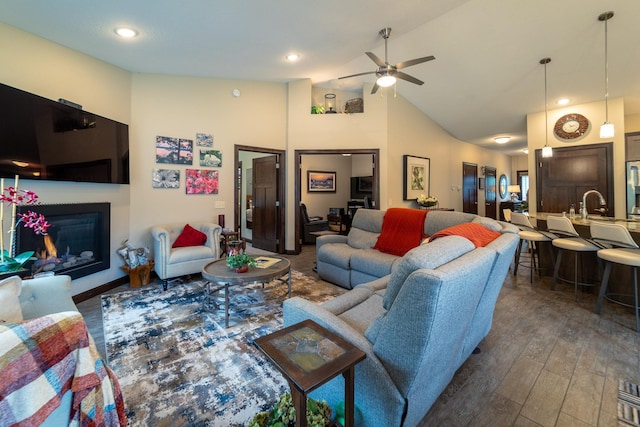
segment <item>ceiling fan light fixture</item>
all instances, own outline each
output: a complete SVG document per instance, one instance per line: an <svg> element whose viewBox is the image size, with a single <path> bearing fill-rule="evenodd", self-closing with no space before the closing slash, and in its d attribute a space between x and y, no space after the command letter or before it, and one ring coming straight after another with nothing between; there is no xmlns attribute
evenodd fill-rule
<svg viewBox="0 0 640 427"><path fill-rule="evenodd" d="M384 75L380 77L379 77L376 82L378 86L383 87L389 87L395 84L397 79L393 76L389 75Z"/></svg>

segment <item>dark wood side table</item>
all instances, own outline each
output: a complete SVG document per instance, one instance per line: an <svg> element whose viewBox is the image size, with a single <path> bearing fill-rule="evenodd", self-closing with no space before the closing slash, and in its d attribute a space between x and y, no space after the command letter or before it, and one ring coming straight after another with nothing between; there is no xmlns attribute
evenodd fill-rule
<svg viewBox="0 0 640 427"><path fill-rule="evenodd" d="M345 382L345 427L354 427L354 371L355 365L366 358L366 354L355 346L311 320L306 320L260 338L254 341L257 346L283 374L289 383L293 402L296 412L296 427L306 427L306 406L307 394L341 373Z"/></svg>

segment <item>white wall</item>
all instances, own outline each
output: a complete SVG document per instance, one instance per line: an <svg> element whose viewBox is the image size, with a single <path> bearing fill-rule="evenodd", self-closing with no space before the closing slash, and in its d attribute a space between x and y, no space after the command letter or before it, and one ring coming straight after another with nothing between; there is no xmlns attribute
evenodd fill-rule
<svg viewBox="0 0 640 427"><path fill-rule="evenodd" d="M0 82L54 100L64 98L83 105L83 109L131 125L131 73L4 24L0 24ZM73 280L73 294L77 294L101 285L124 275L119 267L122 263L115 251L125 239L129 237L130 185L53 182L49 181L21 180L20 188L34 190L43 204L62 203L111 202L111 269ZM133 137L130 141L130 149L135 148L137 141ZM10 228L10 219L6 218L4 226L5 231ZM3 144L15 143L11 141L0 141Z"/></svg>

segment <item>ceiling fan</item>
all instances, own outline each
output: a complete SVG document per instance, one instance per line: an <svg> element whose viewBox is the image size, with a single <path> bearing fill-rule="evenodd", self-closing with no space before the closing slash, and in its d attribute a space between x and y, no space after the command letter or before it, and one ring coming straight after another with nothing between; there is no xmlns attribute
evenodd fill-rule
<svg viewBox="0 0 640 427"><path fill-rule="evenodd" d="M378 32L384 38L385 44L385 60L383 61L372 52L364 52L378 67L376 71L366 72L340 77L338 79L342 79L375 73L378 77L372 89L371 94L375 94L379 87L388 87L394 84L398 78L421 86L424 82L416 78L398 70L405 68L435 59L435 56L428 56L402 62L393 65L389 64L387 57L387 41L391 32L391 28L387 27Z"/></svg>

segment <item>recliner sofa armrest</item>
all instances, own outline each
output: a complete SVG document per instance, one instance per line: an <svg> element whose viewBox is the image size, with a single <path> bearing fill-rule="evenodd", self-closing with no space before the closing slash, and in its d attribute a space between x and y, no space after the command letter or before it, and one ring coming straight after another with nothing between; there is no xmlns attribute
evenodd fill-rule
<svg viewBox="0 0 640 427"><path fill-rule="evenodd" d="M347 236L343 235L325 235L321 236L316 237L316 250L320 248L322 245L332 243L342 243L346 244L347 242Z"/></svg>

